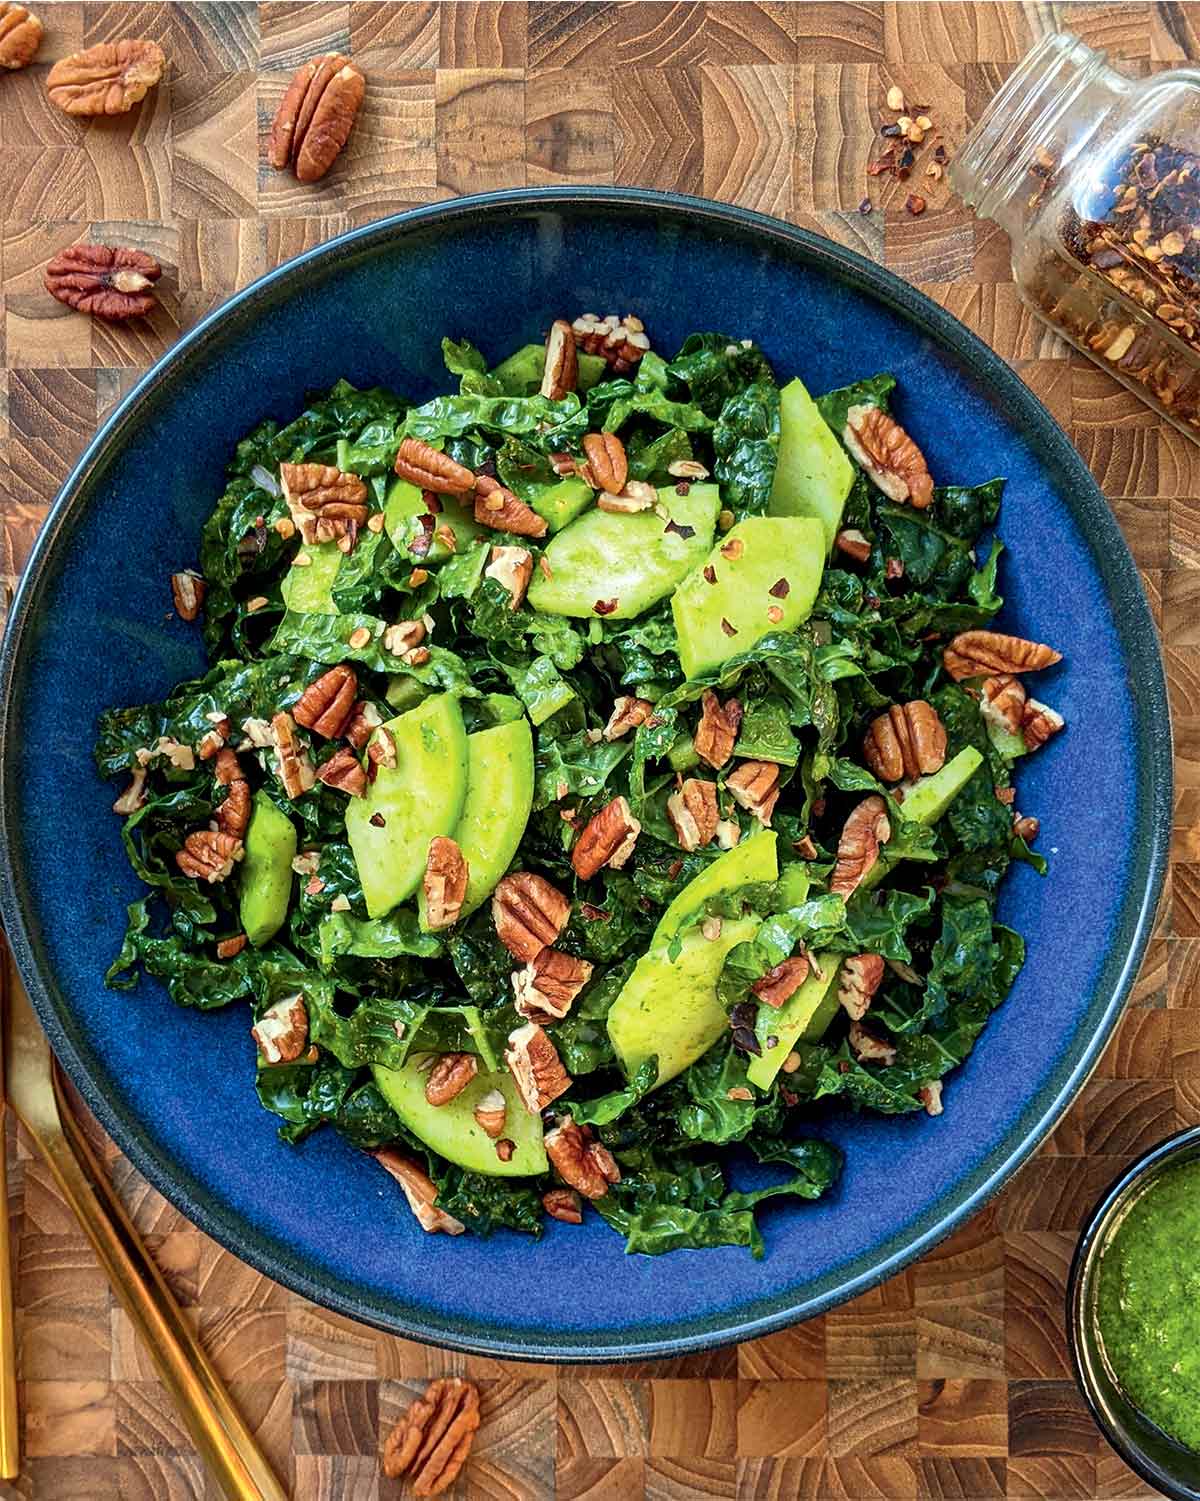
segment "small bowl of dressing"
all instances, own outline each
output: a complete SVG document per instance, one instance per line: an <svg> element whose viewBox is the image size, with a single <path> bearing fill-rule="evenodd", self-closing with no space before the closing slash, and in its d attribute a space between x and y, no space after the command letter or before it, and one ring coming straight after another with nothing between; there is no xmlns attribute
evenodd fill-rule
<svg viewBox="0 0 1200 1501"><path fill-rule="evenodd" d="M1200 1126L1172 1136L1140 1157L1107 1188L1088 1218L1074 1256L1067 1289L1067 1329L1077 1378L1093 1415L1110 1444L1143 1479L1176 1501L1200 1501Z"/></svg>

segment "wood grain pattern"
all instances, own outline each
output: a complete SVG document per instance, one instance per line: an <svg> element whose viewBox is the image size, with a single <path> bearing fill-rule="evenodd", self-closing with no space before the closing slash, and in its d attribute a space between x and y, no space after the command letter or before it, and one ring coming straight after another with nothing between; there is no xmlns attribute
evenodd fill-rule
<svg viewBox="0 0 1200 1501"><path fill-rule="evenodd" d="M866 179L888 86L930 103L937 129L952 151L1032 39L1061 24L1141 70L1200 58L1200 7L1189 4L985 4L764 0L513 0L441 4L431 0L72 4L46 6L47 36L37 67L0 80L0 582L15 582L58 485L101 419L182 331L269 267L392 210L489 187L579 182L641 184L711 195L780 215L892 268L961 318L1009 361L1076 440L1126 531L1164 635L1177 755L1171 882L1130 1007L1093 1081L1038 1157L994 1204L904 1275L811 1323L733 1348L633 1366L545 1368L439 1351L355 1325L275 1286L212 1243L140 1179L95 1126L93 1137L127 1205L291 1493L304 1501L401 1501L409 1493L378 1471L379 1439L432 1376L464 1374L482 1385L482 1430L452 1501L1059 1501L1147 1495L1093 1429L1071 1382L1061 1308L1077 1227L1098 1192L1147 1143L1200 1117L1200 706L1200 450L1068 349L1019 302L1003 233L966 215L942 181ZM200 1461L44 1167L20 1139L10 1146L10 1210L19 1241L16 1289L27 1465L0 1501L217 1501ZM369 75L365 107L345 153L322 183L306 187L265 167L264 137L291 72L316 51L347 51ZM93 325L44 295L41 270L54 252L82 237L144 247L164 264L159 311L139 325ZM46 64L84 45L133 32L159 40L171 62L165 81L130 117L88 125L61 115L44 97ZM929 202L919 217L903 207L912 190Z"/></svg>

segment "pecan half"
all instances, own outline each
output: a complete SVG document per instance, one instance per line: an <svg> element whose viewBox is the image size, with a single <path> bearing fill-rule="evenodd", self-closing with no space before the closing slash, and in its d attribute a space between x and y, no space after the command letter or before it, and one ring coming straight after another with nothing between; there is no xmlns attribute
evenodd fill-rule
<svg viewBox="0 0 1200 1501"><path fill-rule="evenodd" d="M871 543L858 528L846 528L838 532L835 539L835 545L838 551L858 562L867 562L871 553Z"/></svg>
<svg viewBox="0 0 1200 1501"><path fill-rule="evenodd" d="M510 609L517 610L524 601L532 575L533 555L525 548L499 545L491 548L489 562L484 571L485 577L495 579L510 595Z"/></svg>
<svg viewBox="0 0 1200 1501"><path fill-rule="evenodd" d="M304 542L310 544L335 540L347 534L347 526L362 527L368 519L367 488L360 476L340 471L336 467L312 463L286 464L280 466L281 487L293 520Z"/></svg>
<svg viewBox="0 0 1200 1501"><path fill-rule="evenodd" d="M214 764L214 774L218 784L227 786L239 780L244 780L244 774L235 752L226 748L218 751Z"/></svg>
<svg viewBox="0 0 1200 1501"><path fill-rule="evenodd" d="M343 735L355 749L361 750L367 745L374 731L381 726L383 720L378 710L369 701L361 700L354 705L349 719L343 729Z"/></svg>
<svg viewBox="0 0 1200 1501"><path fill-rule="evenodd" d="M943 1089L943 1084L941 1080L934 1080L926 1083L918 1089L917 1094L929 1116L937 1116L943 1113L942 1095Z"/></svg>
<svg viewBox="0 0 1200 1501"><path fill-rule="evenodd" d="M184 875L213 884L225 880L232 872L234 865L244 857L244 848L240 839L234 835L219 831L203 830L187 835L182 848L175 855L176 864Z"/></svg>
<svg viewBox="0 0 1200 1501"><path fill-rule="evenodd" d="M457 1052L442 1055L427 1074L424 1093L427 1103L435 1107L443 1106L458 1096L476 1077L478 1070L478 1059L474 1053Z"/></svg>
<svg viewBox="0 0 1200 1501"><path fill-rule="evenodd" d="M307 184L324 176L348 140L365 95L365 77L354 63L340 54L326 54L307 61L297 70L278 108L271 129L267 154L271 166L280 171L292 161L297 179Z"/></svg>
<svg viewBox="0 0 1200 1501"><path fill-rule="evenodd" d="M382 1454L382 1468L387 1477L396 1478L407 1474L412 1482L412 1494L417 1497L433 1497L446 1491L454 1482L465 1464L480 1418L479 1392L473 1384L460 1378L441 1378L430 1383L422 1397L412 1403L385 1441Z"/></svg>
<svg viewBox="0 0 1200 1501"><path fill-rule="evenodd" d="M861 1063L880 1063L886 1066L894 1063L897 1053L896 1047L867 1028L860 1020L851 1021L848 1033L848 1040L857 1060Z"/></svg>
<svg viewBox="0 0 1200 1501"><path fill-rule="evenodd" d="M689 778L684 781L679 789L667 798L666 814L682 850L689 852L705 847L716 837L719 821L719 813L716 783L698 778Z"/></svg>
<svg viewBox="0 0 1200 1501"><path fill-rule="evenodd" d="M985 721L1010 734L1019 734L1024 716L1027 696L1026 689L1019 679L1008 673L985 679L981 685L980 711Z"/></svg>
<svg viewBox="0 0 1200 1501"><path fill-rule="evenodd" d="M171 589L175 610L180 619L189 622L195 621L199 614L206 590L205 582L201 576L189 571L171 574Z"/></svg>
<svg viewBox="0 0 1200 1501"><path fill-rule="evenodd" d="M249 784L245 779L239 779L230 784L225 798L216 810L215 817L220 831L240 840L244 835L250 819L252 799Z"/></svg>
<svg viewBox="0 0 1200 1501"><path fill-rule="evenodd" d="M693 738L693 746L697 755L715 769L720 769L731 757L742 719L742 706L737 698L731 698L722 706L714 692L706 690L701 699L701 718Z"/></svg>
<svg viewBox="0 0 1200 1501"><path fill-rule="evenodd" d="M312 787L315 780L315 771L306 751L296 734L295 724L291 714L281 711L275 715L271 722L272 735L276 750L276 765L277 773L288 798L294 799Z"/></svg>
<svg viewBox="0 0 1200 1501"><path fill-rule="evenodd" d="M882 980L885 968L883 959L878 954L864 953L847 958L843 963L838 983L838 1000L853 1021L859 1021L865 1015Z"/></svg>
<svg viewBox="0 0 1200 1501"><path fill-rule="evenodd" d="M633 816L626 797L619 796L608 803L593 816L585 827L571 854L571 864L580 879L591 879L604 865L617 870L624 865L632 853L641 831L641 823Z"/></svg>
<svg viewBox="0 0 1200 1501"><path fill-rule="evenodd" d="M947 746L946 731L935 709L925 700L914 700L902 705L894 705L871 722L863 743L863 755L868 766L881 781L897 781L935 772L944 764Z"/></svg>
<svg viewBox="0 0 1200 1501"><path fill-rule="evenodd" d="M576 339L570 323L560 319L552 324L547 341L544 367L540 390L542 396L555 401L574 391L578 382L578 364Z"/></svg>
<svg viewBox="0 0 1200 1501"><path fill-rule="evenodd" d="M575 998L590 978L593 970L592 964L551 947L545 947L524 969L514 972L512 977L516 1011L526 1019L545 1026L567 1015Z"/></svg>
<svg viewBox="0 0 1200 1501"><path fill-rule="evenodd" d="M593 432L585 435L582 444L593 476L598 487L612 496L619 495L625 486L628 475L628 458L622 441L615 433Z"/></svg>
<svg viewBox="0 0 1200 1501"><path fill-rule="evenodd" d="M571 908L569 899L543 877L531 872L515 872L506 876L497 884L492 897L492 915L498 939L521 963L529 963L547 946L554 943L569 919Z"/></svg>
<svg viewBox="0 0 1200 1501"><path fill-rule="evenodd" d="M355 704L357 692L357 678L354 669L347 664L338 664L308 685L292 710L295 721L325 738L335 738L342 734Z"/></svg>
<svg viewBox="0 0 1200 1501"><path fill-rule="evenodd" d="M24 5L13 3L0 3L0 67L11 70L23 68L32 62L40 46L43 35L43 24Z"/></svg>
<svg viewBox="0 0 1200 1501"><path fill-rule="evenodd" d="M957 634L943 650L943 663L948 674L955 680L987 674L1016 674L1043 669L1062 660L1062 654L1047 645L1001 633L982 630L973 630Z"/></svg>
<svg viewBox="0 0 1200 1501"><path fill-rule="evenodd" d="M836 860L829 889L847 899L878 861L880 847L890 838L891 829L884 800L877 794L862 800L848 816L839 841Z"/></svg>
<svg viewBox="0 0 1200 1501"><path fill-rule="evenodd" d="M641 320L630 314L622 318L612 314L602 319L591 313L585 313L571 323L578 345L587 353L603 357L615 375L629 375L650 347L650 343Z"/></svg>
<svg viewBox="0 0 1200 1501"><path fill-rule="evenodd" d="M849 407L842 436L845 446L879 489L897 504L906 502L919 509L927 508L933 500L933 483L924 457L917 445L894 418L877 406L862 404Z"/></svg>
<svg viewBox="0 0 1200 1501"><path fill-rule="evenodd" d="M364 797L368 786L366 773L355 751L349 747L342 747L316 770L316 778L322 783L355 797Z"/></svg>
<svg viewBox="0 0 1200 1501"><path fill-rule="evenodd" d="M615 699L612 713L603 731L603 738L607 741L615 741L646 722L653 711L653 704L649 701L633 696L620 696Z"/></svg>
<svg viewBox="0 0 1200 1501"><path fill-rule="evenodd" d="M506 1097L500 1089L491 1089L480 1099L473 1112L473 1117L482 1130L492 1139L498 1139L504 1131L507 1109Z"/></svg>
<svg viewBox="0 0 1200 1501"><path fill-rule="evenodd" d="M157 305L152 285L161 277L161 266L153 257L139 250L91 244L77 244L59 251L46 266L43 283L52 296L76 310L112 321L148 314Z"/></svg>
<svg viewBox="0 0 1200 1501"><path fill-rule="evenodd" d="M303 995L298 993L275 1003L260 1016L250 1031L265 1062L270 1066L295 1062L303 1055L307 1048L309 1023L307 1010Z"/></svg>
<svg viewBox="0 0 1200 1501"><path fill-rule="evenodd" d="M774 1008L780 1007L806 982L810 969L810 961L806 955L795 955L770 968L761 978L750 987L752 993L762 1002Z"/></svg>
<svg viewBox="0 0 1200 1501"><path fill-rule="evenodd" d="M763 826L768 826L780 794L779 778L780 773L778 764L765 761L752 760L743 762L727 778L726 787L737 803L752 814Z"/></svg>
<svg viewBox="0 0 1200 1501"><path fill-rule="evenodd" d="M437 1190L432 1181L416 1162L393 1148L381 1148L368 1153L401 1185L412 1213L426 1232L459 1235L465 1232L465 1226L454 1217L436 1207Z"/></svg>
<svg viewBox="0 0 1200 1501"><path fill-rule="evenodd" d="M438 494L467 495L475 489L476 479L472 471L423 441L412 438L406 438L400 443L393 469L397 475L422 489Z"/></svg>
<svg viewBox="0 0 1200 1501"><path fill-rule="evenodd" d="M572 1188L554 1188L545 1192L542 1197L543 1208L549 1216L565 1223L576 1224L582 1223L582 1207L580 1195Z"/></svg>
<svg viewBox="0 0 1200 1501"><path fill-rule="evenodd" d="M547 1156L559 1174L568 1185L591 1201L606 1196L610 1185L620 1181L620 1171L610 1152L599 1142L593 1139L590 1129L576 1124L570 1116L561 1117L553 1130L546 1134L544 1141Z"/></svg>
<svg viewBox="0 0 1200 1501"><path fill-rule="evenodd" d="M510 491L489 476L483 475L476 482L476 492L473 515L476 522L495 530L511 532L517 535L539 538L546 534L548 527L547 521Z"/></svg>
<svg viewBox="0 0 1200 1501"><path fill-rule="evenodd" d="M469 876L468 865L459 846L453 838L438 836L430 841L423 881L427 923L430 930L435 931L451 926L458 921L466 894Z"/></svg>
<svg viewBox="0 0 1200 1501"><path fill-rule="evenodd" d="M1050 737L1063 729L1065 722L1061 715L1048 706L1030 697L1026 702L1021 728L1021 732L1028 750L1032 751L1045 744Z"/></svg>
<svg viewBox="0 0 1200 1501"><path fill-rule="evenodd" d="M112 43L104 43L55 62L46 80L47 95L55 105L69 114L84 116L125 114L160 80L165 64L164 53L155 42L137 39L127 39Z"/></svg>
<svg viewBox="0 0 1200 1501"><path fill-rule="evenodd" d="M538 1114L555 1099L568 1090L572 1082L561 1062L554 1044L540 1025L531 1022L510 1033L504 1057L523 1103L530 1113Z"/></svg>

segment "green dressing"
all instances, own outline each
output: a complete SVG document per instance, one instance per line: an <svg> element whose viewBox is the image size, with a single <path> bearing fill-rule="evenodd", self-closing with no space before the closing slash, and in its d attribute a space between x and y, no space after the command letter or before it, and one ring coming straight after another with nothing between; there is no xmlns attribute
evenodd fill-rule
<svg viewBox="0 0 1200 1501"><path fill-rule="evenodd" d="M1154 1179L1125 1215L1102 1255L1098 1279L1097 1318L1106 1356L1123 1390L1148 1418L1185 1446L1200 1453L1200 1160L1170 1168Z"/></svg>

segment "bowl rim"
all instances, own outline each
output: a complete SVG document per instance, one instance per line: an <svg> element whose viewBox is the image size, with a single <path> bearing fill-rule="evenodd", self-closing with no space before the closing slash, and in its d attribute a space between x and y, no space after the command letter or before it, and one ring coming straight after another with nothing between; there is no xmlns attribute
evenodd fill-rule
<svg viewBox="0 0 1200 1501"><path fill-rule="evenodd" d="M1166 1471L1150 1457L1124 1425L1097 1387L1093 1356L1083 1330L1093 1322L1084 1306L1085 1295L1113 1220L1143 1187L1148 1185L1180 1157L1200 1158L1200 1124L1177 1131L1139 1155L1107 1185L1086 1217L1075 1248L1069 1270L1065 1301L1067 1338L1076 1381L1093 1418L1108 1443L1136 1474L1174 1501L1197 1501L1200 1492Z"/></svg>
<svg viewBox="0 0 1200 1501"><path fill-rule="evenodd" d="M756 211L688 195L638 188L560 186L500 190L417 207L346 232L274 268L212 310L160 357L102 424L67 477L36 539L13 601L0 653L0 911L17 966L53 1048L87 1104L142 1176L200 1228L262 1272L312 1301L385 1331L450 1349L527 1361L594 1363L675 1356L761 1336L790 1326L874 1287L925 1253L980 1209L1045 1140L1096 1066L1129 992L1150 934L1167 867L1172 799L1172 757L1165 675L1155 628L1137 569L1115 518L1082 458L1048 411L1004 360L948 311L882 266L826 238ZM230 325L239 326L288 285L302 285L310 268L406 234L486 215L524 217L540 209L635 213L734 230L814 265L919 326L941 350L971 371L1069 497L1109 596L1118 603L1120 643L1138 686L1134 707L1143 753L1139 792L1146 818L1133 839L1131 874L1117 926L1123 938L1095 990L1109 992L1094 1031L1081 1040L1067 1071L1058 1070L975 1169L868 1258L866 1253L828 1274L817 1291L770 1294L751 1308L629 1331L633 1339L570 1330L534 1338L501 1324L456 1321L346 1283L320 1278L269 1234L254 1227L178 1164L93 1081L82 1049L70 1036L42 974L37 949L19 898L22 881L13 832L19 791L14 766L13 704L22 651L59 538L87 494L88 482L131 423L137 408Z"/></svg>

